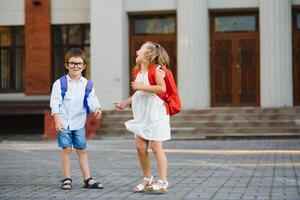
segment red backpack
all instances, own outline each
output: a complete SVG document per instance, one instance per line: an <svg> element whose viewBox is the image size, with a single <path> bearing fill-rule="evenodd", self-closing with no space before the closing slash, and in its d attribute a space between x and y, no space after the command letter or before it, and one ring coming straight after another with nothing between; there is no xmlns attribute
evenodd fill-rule
<svg viewBox="0 0 300 200"><path fill-rule="evenodd" d="M181 103L180 99L176 85L174 77L172 73L168 68L164 66L160 66L163 71L165 72L165 76L164 80L166 85L166 92L164 93L156 94L163 100L164 100L167 112L170 116L171 116L181 111ZM150 65L148 69L148 78L150 85L156 85L156 73L157 65ZM139 66L134 69L133 74L133 78L135 81L136 75L141 71L141 67Z"/></svg>

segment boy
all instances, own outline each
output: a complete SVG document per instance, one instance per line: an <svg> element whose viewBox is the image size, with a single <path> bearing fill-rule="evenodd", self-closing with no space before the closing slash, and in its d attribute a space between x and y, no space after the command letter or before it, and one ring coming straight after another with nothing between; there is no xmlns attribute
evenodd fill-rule
<svg viewBox="0 0 300 200"><path fill-rule="evenodd" d="M91 188L102 189L103 185L90 177L90 173L86 151L86 140L85 123L87 115L86 108L83 102L88 81L81 75L86 66L86 55L80 48L73 48L66 53L65 58L65 66L68 71L67 75L64 77L65 83L60 79L56 80L53 85L50 102L50 106L54 117L55 127L58 132L57 138L59 147L61 147L61 162L64 179L62 181L62 190L72 190L72 182L70 170L70 156L72 149L72 145L77 150L79 164L81 169L84 181L84 188ZM100 104L95 94L94 88L92 88L87 98L87 106L94 114L97 119L100 119L102 115L100 108ZM61 89L63 84L66 89Z"/></svg>

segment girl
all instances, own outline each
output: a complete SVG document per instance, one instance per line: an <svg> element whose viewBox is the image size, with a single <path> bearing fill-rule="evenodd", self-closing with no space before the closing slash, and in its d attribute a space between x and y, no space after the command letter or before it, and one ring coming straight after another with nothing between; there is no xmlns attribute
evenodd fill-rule
<svg viewBox="0 0 300 200"><path fill-rule="evenodd" d="M121 110L132 104L132 110L134 119L126 122L125 125L127 129L135 134L136 140L136 147L138 156L144 177L140 183L133 189L133 192L141 192L145 190L150 191L155 191L164 192L168 190L169 185L167 179L167 157L163 150L163 141L170 140L170 118L168 114L163 100L156 95L157 94L166 92L166 87L164 79L165 73L159 66L168 66L169 62L169 57L165 49L161 45L151 42L145 42L137 52L136 62L140 69L136 76L135 80L130 84L135 93L128 99L115 104L116 109ZM147 150L150 140L151 142L151 148L156 158L159 180L153 183L153 177L151 171L150 158ZM151 67L155 67L155 73L156 85L150 85L148 78L148 69Z"/></svg>

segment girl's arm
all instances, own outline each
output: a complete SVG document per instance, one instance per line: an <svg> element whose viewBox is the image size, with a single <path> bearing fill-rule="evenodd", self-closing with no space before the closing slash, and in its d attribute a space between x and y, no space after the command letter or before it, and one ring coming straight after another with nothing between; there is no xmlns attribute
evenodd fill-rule
<svg viewBox="0 0 300 200"><path fill-rule="evenodd" d="M121 111L122 110L124 109L131 104L132 100L132 96L127 99L123 101L116 103L114 103L116 109Z"/></svg>
<svg viewBox="0 0 300 200"><path fill-rule="evenodd" d="M166 87L165 82L163 77L162 72L158 71L156 71L160 73L156 73L156 81L157 85L152 85L148 86L141 83L135 81L131 83L131 86L133 90L142 90L151 93L157 93L155 94L164 93L166 92Z"/></svg>

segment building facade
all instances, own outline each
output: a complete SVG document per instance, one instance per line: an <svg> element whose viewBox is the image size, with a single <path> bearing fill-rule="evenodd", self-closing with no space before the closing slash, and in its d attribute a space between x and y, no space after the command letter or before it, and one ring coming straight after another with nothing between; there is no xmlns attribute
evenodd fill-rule
<svg viewBox="0 0 300 200"><path fill-rule="evenodd" d="M171 58L171 68L176 78L184 109L205 109L215 107L235 107L239 106L270 107L288 107L300 105L300 25L300 0L151 0L0 0L0 24L1 78L0 101L48 101L53 81L64 73L63 60L64 51L72 47L82 47L88 54L90 61L84 74L93 81L104 110L112 110L114 102L127 98L130 94L130 75L137 49L147 40L158 42L166 48Z"/></svg>

